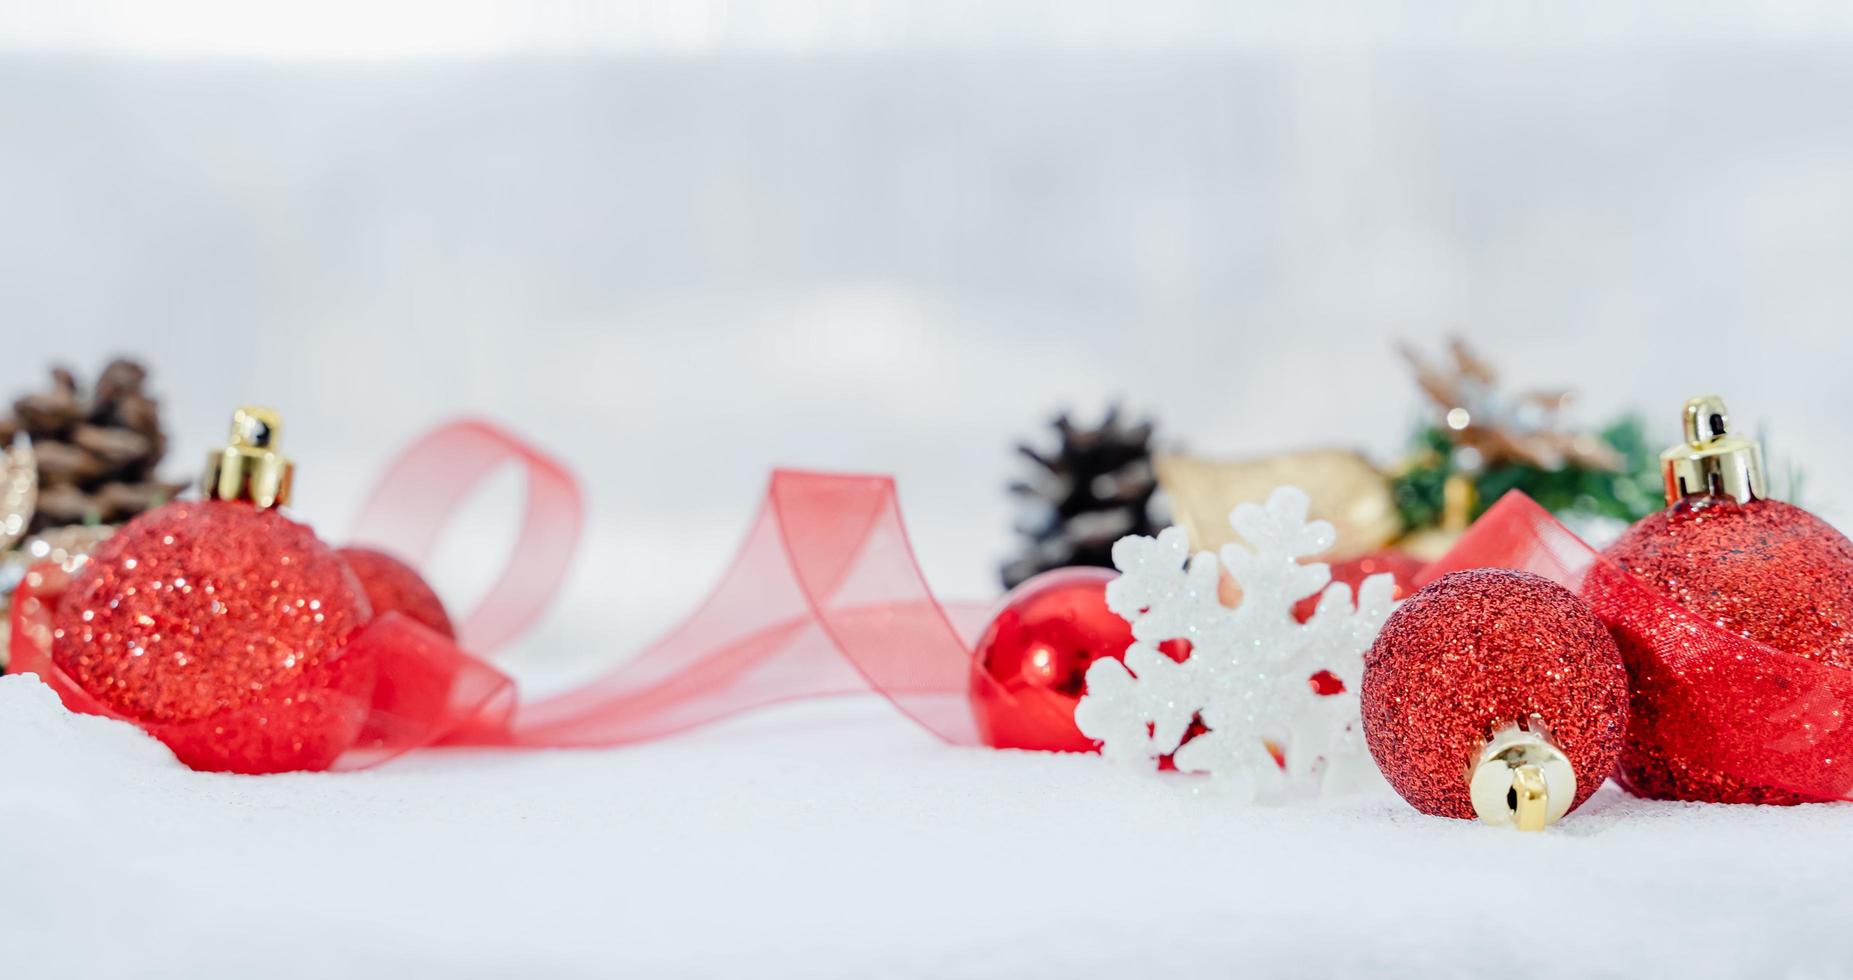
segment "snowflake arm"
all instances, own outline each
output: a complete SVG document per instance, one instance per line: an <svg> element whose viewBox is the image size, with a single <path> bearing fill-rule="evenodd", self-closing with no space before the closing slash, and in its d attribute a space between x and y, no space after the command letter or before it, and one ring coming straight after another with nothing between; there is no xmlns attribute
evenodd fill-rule
<svg viewBox="0 0 1853 980"><path fill-rule="evenodd" d="M1089 669L1086 678L1088 695L1076 706L1075 720L1082 733L1101 742L1104 756L1121 759L1154 759L1174 751L1182 741L1195 714L1189 697L1194 686L1185 667L1148 644L1136 643L1127 650L1124 663L1106 657L1096 661Z"/></svg>

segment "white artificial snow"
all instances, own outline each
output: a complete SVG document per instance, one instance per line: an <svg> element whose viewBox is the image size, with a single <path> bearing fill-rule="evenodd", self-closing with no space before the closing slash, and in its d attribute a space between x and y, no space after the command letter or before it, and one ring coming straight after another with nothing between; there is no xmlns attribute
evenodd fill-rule
<svg viewBox="0 0 1853 980"><path fill-rule="evenodd" d="M1112 558L1122 574L1107 586L1107 605L1130 622L1135 640L1121 661L1101 658L1087 672L1087 691L1074 712L1081 731L1101 741L1104 756L1147 762L1172 754L1179 771L1209 773L1244 796L1276 796L1293 786L1352 788L1377 776L1363 743L1359 705L1364 653L1395 606L1392 575L1371 575L1356 589L1332 582L1328 564L1301 561L1330 549L1336 537L1330 522L1307 520L1310 498L1295 486L1275 489L1264 505L1242 504L1232 511L1229 522L1244 541L1190 557L1184 530L1168 527L1155 538L1133 535L1116 542ZM1342 693L1321 696L1308 683L1320 671L1330 671L1345 685ZM1224 569L1242 590L1239 605L1226 607L1219 598L1219 580ZM1180 664L1159 649L1161 643L1188 640L1192 651ZM1295 620L1294 605L1319 593L1315 611L1304 624ZM1209 730L1185 741L1188 728L1198 718ZM1270 744L1283 753L1284 767L1269 751Z"/></svg>
<svg viewBox="0 0 1853 980"><path fill-rule="evenodd" d="M802 705L644 747L603 751L426 753L365 773L250 778L187 772L127 725L60 715L35 681L0 679L0 971L6 977L296 978L501 977L1009 978L1452 977L1838 976L1853 963L1853 807L1772 808L1658 804L1630 799L1610 786L1548 833L1527 836L1418 814L1389 794L1365 793L1264 807L1227 806L1188 776L1159 779L1088 756L950 748L933 741L875 700Z"/></svg>

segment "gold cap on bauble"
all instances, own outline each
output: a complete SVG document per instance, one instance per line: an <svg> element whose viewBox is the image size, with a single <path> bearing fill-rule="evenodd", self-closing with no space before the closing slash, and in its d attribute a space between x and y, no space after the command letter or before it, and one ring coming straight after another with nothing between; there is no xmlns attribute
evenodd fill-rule
<svg viewBox="0 0 1853 980"><path fill-rule="evenodd" d="M1542 718L1534 714L1522 725L1513 724L1495 733L1484 747L1469 774L1469 795L1476 814L1484 823L1526 831L1540 831L1565 816L1576 794L1576 778L1573 765L1554 739Z"/></svg>
<svg viewBox="0 0 1853 980"><path fill-rule="evenodd" d="M201 487L203 496L208 499L249 502L262 510L288 504L294 464L274 449L280 435L280 414L268 408L246 406L237 410L233 417L228 444L210 455Z"/></svg>
<svg viewBox="0 0 1853 980"><path fill-rule="evenodd" d="M1660 454L1668 504L1693 496L1712 496L1729 497L1741 503L1767 498L1767 482L1760 444L1730 432L1728 411L1723 400L1716 394L1689 399L1683 407L1684 442Z"/></svg>

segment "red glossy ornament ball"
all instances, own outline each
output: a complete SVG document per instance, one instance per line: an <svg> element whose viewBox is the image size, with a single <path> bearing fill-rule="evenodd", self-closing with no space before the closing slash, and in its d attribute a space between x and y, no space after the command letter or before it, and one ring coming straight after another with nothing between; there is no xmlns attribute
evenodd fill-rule
<svg viewBox="0 0 1853 980"><path fill-rule="evenodd" d="M1105 586L1118 575L1109 569L1076 567L1045 572L1019 585L1004 598L1003 607L978 641L972 696L982 739L993 747L1061 751L1092 751L1098 746L1077 728L1073 719L1074 707L1085 692L1085 677L1090 664L1103 657L1121 658L1133 641L1130 624L1106 607ZM1182 645L1166 645L1166 652L1180 661L1187 655Z"/></svg>
<svg viewBox="0 0 1853 980"><path fill-rule="evenodd" d="M54 611L51 656L58 667L106 709L142 724L193 768L250 773L325 768L357 738L375 683L372 665L341 655L349 635L371 617L369 604L348 566L303 525L246 503L211 500L171 504L138 516L100 546L75 576Z"/></svg>
<svg viewBox="0 0 1853 980"><path fill-rule="evenodd" d="M1603 555L1664 595L1726 631L1839 669L1853 668L1853 542L1805 510L1777 500L1755 500L1742 504L1728 497L1692 496L1637 523ZM1619 775L1626 789L1651 798L1744 803L1798 803L1808 798L1753 783L1709 768L1704 759L1727 753L1706 750L1707 743L1735 736L1728 703L1688 703L1649 647L1653 625L1624 617L1611 624L1634 679L1633 720Z"/></svg>
<svg viewBox="0 0 1853 980"><path fill-rule="evenodd" d="M1467 776L1487 742L1502 729L1540 719L1573 767L1576 785L1571 807L1582 804L1611 773L1622 746L1628 715L1628 678L1617 648L1604 625L1577 595L1537 575L1502 569L1475 569L1448 574L1416 592L1389 618L1366 657L1361 696L1366 742L1381 771L1400 795L1423 813L1456 818L1475 817Z"/></svg>
<svg viewBox="0 0 1853 980"><path fill-rule="evenodd" d="M454 627L439 597L411 566L388 554L374 549L350 546L338 550L337 554L348 564L362 587L375 616L396 611L449 639L455 639Z"/></svg>

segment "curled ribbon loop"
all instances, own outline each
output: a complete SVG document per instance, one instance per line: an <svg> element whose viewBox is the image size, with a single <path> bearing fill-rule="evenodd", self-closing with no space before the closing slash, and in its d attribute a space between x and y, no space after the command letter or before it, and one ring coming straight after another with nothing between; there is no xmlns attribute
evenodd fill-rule
<svg viewBox="0 0 1853 980"><path fill-rule="evenodd" d="M893 483L887 478L778 471L751 531L717 587L683 625L597 679L565 694L516 708L508 728L500 732L475 731L460 741L527 746L611 745L660 737L760 707L812 697L876 691L933 734L953 744L978 745L979 737L968 698L972 683L995 683L973 673L970 649L962 637L982 613L973 607L944 607L933 597L914 559L900 516Z"/></svg>
<svg viewBox="0 0 1853 980"><path fill-rule="evenodd" d="M1698 617L1599 554L1527 496L1510 492L1481 517L1449 553L1423 572L1421 585L1451 571L1475 567L1507 567L1535 573L1581 593L1620 641L1631 677L1633 719L1628 752L1671 761L1673 765L1726 774L1752 787L1774 788L1818 800L1853 798L1853 672L1811 660L1726 631ZM1624 755L1622 779L1626 783L1630 756Z"/></svg>
<svg viewBox="0 0 1853 980"><path fill-rule="evenodd" d="M351 536L356 543L379 547L419 567L426 567L440 538L463 504L489 477L512 464L526 477L526 497L517 544L496 582L471 611L459 618L458 635L471 649L484 653L497 652L533 624L552 602L568 571L584 522L584 500L576 480L565 467L500 428L481 421L466 420L447 424L417 441L384 472L357 519Z"/></svg>

